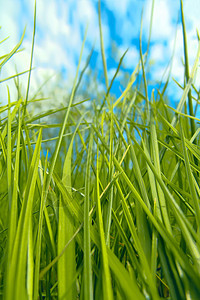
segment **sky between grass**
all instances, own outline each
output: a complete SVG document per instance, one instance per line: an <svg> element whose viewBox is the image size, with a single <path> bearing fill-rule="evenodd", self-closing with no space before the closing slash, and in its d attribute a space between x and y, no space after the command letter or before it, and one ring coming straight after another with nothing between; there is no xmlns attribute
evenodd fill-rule
<svg viewBox="0 0 200 300"><path fill-rule="evenodd" d="M87 23L88 27L87 40L83 57L83 64L95 42L95 47L90 66L98 70L99 74L103 74L100 49L98 22L98 0L45 0L37 2L37 26L33 66L35 68L32 74L31 84L33 89L49 75L61 73L68 83L73 78L77 65L84 33ZM139 60L139 37L142 8L143 10L143 52L145 52L148 40L152 0L101 0L101 7L104 44L107 61L109 79L111 80L121 56L128 47L129 49L124 61L126 70L132 72ZM177 32L176 47L171 76L176 79L179 83L183 84L183 68L181 60L183 56L182 37L182 30L180 16L180 0L155 0L152 34L149 59L152 63L151 72L151 80L160 79L170 60L173 51L176 28ZM23 46L25 50L13 57L0 74L0 80L15 73L16 68L19 73L29 68L32 38L34 7L34 0L0 0L0 7L0 40L9 37L0 47L0 56L11 50L19 40L25 26L27 26ZM194 0L184 0L184 8L187 31L189 57L191 67L197 51L197 42L196 29L200 29L200 1ZM170 97L173 101L178 101L181 95L180 89L171 81L168 92ZM6 83L0 86L2 98L1 102L7 102ZM118 46L114 58L112 54L113 45ZM120 93L120 84L115 86L115 94ZM196 79L197 87L200 82L200 75L198 72ZM26 75L19 80L26 82ZM116 81L120 83L120 75ZM52 80L56 80L55 76Z"/></svg>

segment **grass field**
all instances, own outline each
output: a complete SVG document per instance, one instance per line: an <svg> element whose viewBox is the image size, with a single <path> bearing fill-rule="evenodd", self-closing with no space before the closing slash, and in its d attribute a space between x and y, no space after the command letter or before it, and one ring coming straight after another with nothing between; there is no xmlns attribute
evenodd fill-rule
<svg viewBox="0 0 200 300"><path fill-rule="evenodd" d="M52 116L59 116L60 107L55 110L48 110L42 114L34 114L34 107L38 100L37 96L29 102L30 72L26 96L19 95L18 99L10 99L10 92L8 88L8 104L1 106L0 151L0 297L7 300L40 299L139 299L174 299L199 299L200 291L200 168L199 163L200 157L199 122L196 113L199 102L199 94L193 83L200 57L200 41L193 67L189 73L189 63L184 15L181 10L182 18L184 45L185 84L182 88L182 96L176 109L171 108L165 97L169 81L155 94L148 95L148 82L146 78L146 60L148 53L140 53L140 60L121 96L117 99L110 95L110 90L122 62L122 57L113 79L109 84L101 28L101 17L99 12L101 49L106 86L106 91L100 103L92 102L90 111L84 107L84 99L77 103L76 96L82 75L80 68L80 63L85 41L82 46L79 63L71 93L63 110L64 115L62 121L51 123ZM6 68L6 62L16 54L22 43L23 37L12 52L0 58L0 68ZM46 138L54 127L59 129L59 134L50 139ZM141 83L136 85L139 72L142 76ZM14 79L18 88L18 75ZM35 30L33 36L33 51Z"/></svg>

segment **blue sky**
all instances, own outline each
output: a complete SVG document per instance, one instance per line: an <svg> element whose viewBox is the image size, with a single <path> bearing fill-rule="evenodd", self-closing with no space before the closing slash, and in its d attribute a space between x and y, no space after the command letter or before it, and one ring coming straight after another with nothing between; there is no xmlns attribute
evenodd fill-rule
<svg viewBox="0 0 200 300"><path fill-rule="evenodd" d="M33 66L35 69L32 74L31 85L33 90L50 75L62 72L66 81L70 86L76 70L84 33L87 23L89 27L82 61L83 65L95 41L95 51L91 64L91 68L96 68L101 75L103 71L100 50L98 19L98 0L37 0L37 26ZM125 68L131 73L136 66L139 56L139 37L141 14L143 8L143 52L145 51L148 40L152 0L101 0L102 23L105 51L107 60L109 80L111 80L121 56L125 50L130 48L124 60ZM0 2L0 29L1 41L9 35L9 39L0 45L0 56L11 50L19 40L25 26L27 26L26 33L23 44L25 50L13 57L0 74L0 80L15 73L16 68L19 73L29 68L33 25L34 0L8 0ZM151 70L151 80L159 80L167 66L172 54L174 43L178 14L180 17L180 0L155 0L154 14L151 44L149 56L152 65ZM197 52L196 28L200 30L200 1L194 0L184 0L184 7L187 30L188 46L191 67ZM182 35L182 29L179 17L176 47L171 76L183 84L183 68L181 58L183 58ZM179 101L181 94L180 89L171 81L168 93L172 100ZM11 90L14 96L13 83L7 82L0 86L2 98L0 102L7 102L6 89L6 84L10 85ZM114 42L117 47L115 57L112 56L112 46ZM22 84L26 84L26 75L20 78ZM115 85L116 93L120 94L120 83L119 86ZM199 71L196 78L197 87L200 82ZM51 87L56 81L55 75L51 81ZM99 89L104 88L103 82L99 82ZM120 73L117 82L120 82Z"/></svg>

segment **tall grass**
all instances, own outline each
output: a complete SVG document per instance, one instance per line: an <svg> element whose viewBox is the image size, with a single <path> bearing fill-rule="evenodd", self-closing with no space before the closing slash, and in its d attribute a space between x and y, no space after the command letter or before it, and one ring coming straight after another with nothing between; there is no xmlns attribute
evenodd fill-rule
<svg viewBox="0 0 200 300"><path fill-rule="evenodd" d="M34 98L29 101L29 87L31 83L32 52L26 96L13 101L8 87L8 104L0 107L1 116L0 145L0 238L1 242L0 269L0 292L3 299L137 299L199 299L200 291L200 209L199 202L200 194L199 169L200 150L198 122L192 103L199 100L192 97L192 89L196 90L193 84L200 55L200 40L193 69L189 72L189 58L187 52L187 42L182 1L180 1L184 40L185 74L185 83L180 101L176 109L172 109L164 100L167 82L164 89L159 91L156 100L153 90L150 98L148 94L148 81L146 77L148 51L143 54L142 45L142 32L140 36L140 60L121 96L117 99L110 96L110 90L119 70L126 53L122 56L115 74L110 84L108 80L101 25L100 2L99 3L99 21L101 48L106 87L105 96L100 106L94 101L92 111L86 112L82 101L74 103L79 85L88 62L78 78L86 34L83 43L78 68L70 96L65 108L59 108L34 115L32 108L38 99ZM20 48L25 33L11 52L0 58L0 68L6 68L6 63ZM59 114L62 110L64 114L62 123L57 125L48 121L45 125L40 122L45 117ZM44 139L44 129L50 133L53 126L59 126L59 134L52 139ZM141 71L142 81L138 88L133 85ZM36 5L35 8L33 43L34 47L36 19ZM12 80L13 76L1 81ZM186 109L188 104L189 114Z"/></svg>

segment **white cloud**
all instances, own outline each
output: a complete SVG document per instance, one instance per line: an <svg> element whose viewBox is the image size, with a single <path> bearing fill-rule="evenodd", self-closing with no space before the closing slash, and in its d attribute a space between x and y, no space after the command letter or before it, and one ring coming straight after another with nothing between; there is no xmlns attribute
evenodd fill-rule
<svg viewBox="0 0 200 300"><path fill-rule="evenodd" d="M111 25L114 26L118 36L122 39L122 43L129 44L130 47L131 41L132 39L138 37L140 26L141 14L142 8L147 0L136 1L138 0L126 0L120 1L106 0L101 1L104 3L106 7L113 15L116 23Z"/></svg>
<svg viewBox="0 0 200 300"><path fill-rule="evenodd" d="M116 71L116 69L114 68L112 68L108 70L108 78L110 82L114 76L114 75Z"/></svg>
<svg viewBox="0 0 200 300"><path fill-rule="evenodd" d="M128 49L127 53L126 53L124 58L123 61L126 67L126 68L130 69L134 69L139 61L139 50L135 47L137 46L133 46L129 48L124 45L125 46L120 46L118 49L117 60L119 61L120 59L127 49Z"/></svg>
<svg viewBox="0 0 200 300"><path fill-rule="evenodd" d="M162 63L160 62L165 62L167 61L165 60L169 58L169 53L167 53L167 48L163 45L165 44L157 43L153 45L152 46L150 50L150 59L157 62Z"/></svg>
<svg viewBox="0 0 200 300"><path fill-rule="evenodd" d="M95 8L95 7L91 1L86 0L81 0L77 6L76 14L79 21L80 22L84 24L85 24L88 22L92 24L93 25L97 26L98 24L98 18L97 11Z"/></svg>
<svg viewBox="0 0 200 300"><path fill-rule="evenodd" d="M129 8L130 7L131 1L129 0L118 1L108 0L104 0L104 1L109 9L114 12L114 13L120 17L122 17L122 18L126 16ZM136 1L133 0L132 2L134 2Z"/></svg>
<svg viewBox="0 0 200 300"><path fill-rule="evenodd" d="M199 16L200 6L200 2L195 0L191 0L193 1L184 1L183 7L184 9L185 18L187 22L187 29L190 30L195 30L196 28L200 30L200 21Z"/></svg>
<svg viewBox="0 0 200 300"><path fill-rule="evenodd" d="M173 5L171 0L160 0L155 2L153 16L152 34L151 37L152 41L158 41L172 38L174 34L174 26L173 22L174 12L172 9ZM148 40L150 21L151 11L152 1L148 0L145 8L144 17L144 34L146 38ZM176 9L176 13L178 13Z"/></svg>
<svg viewBox="0 0 200 300"><path fill-rule="evenodd" d="M131 69L135 68L139 60L139 52L136 47L133 47L129 48L129 49L124 59L124 61L128 68L133 68Z"/></svg>

